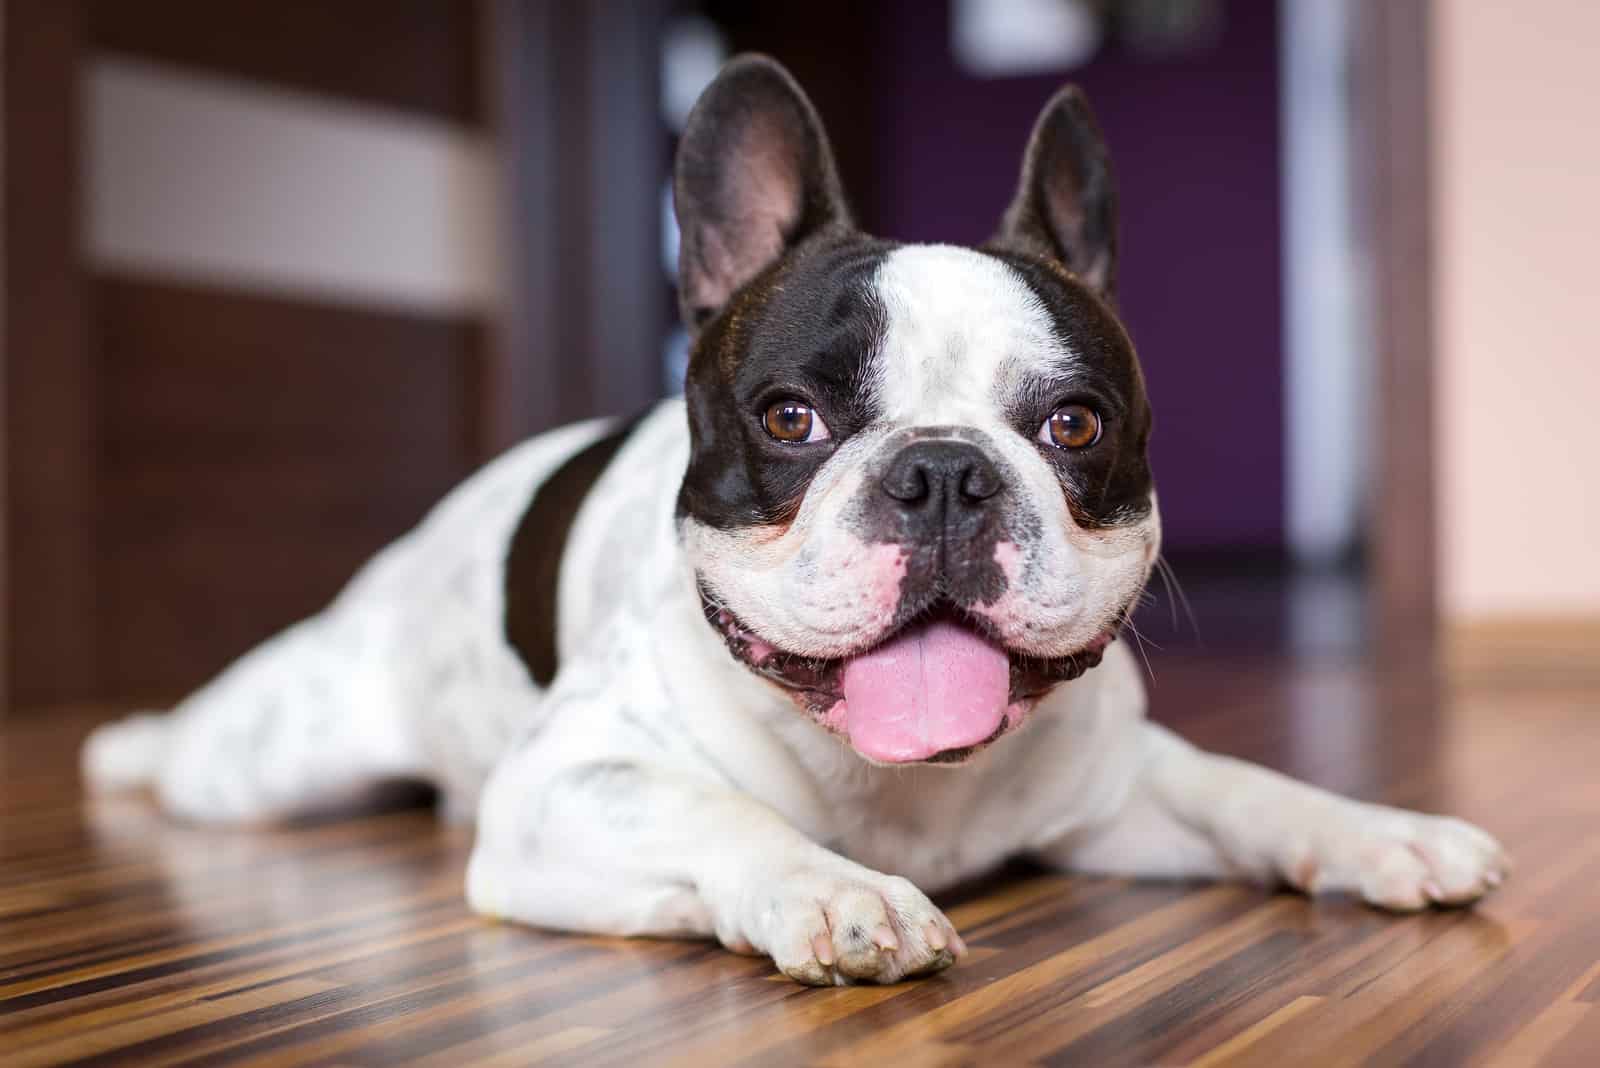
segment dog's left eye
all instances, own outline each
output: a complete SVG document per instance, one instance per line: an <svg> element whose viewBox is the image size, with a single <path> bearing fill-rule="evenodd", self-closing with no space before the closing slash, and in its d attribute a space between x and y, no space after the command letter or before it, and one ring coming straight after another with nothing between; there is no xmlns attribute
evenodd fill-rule
<svg viewBox="0 0 1600 1068"><path fill-rule="evenodd" d="M794 444L820 441L829 438L829 431L821 417L811 406L795 400L785 400L773 404L765 411L764 426L768 435L781 442Z"/></svg>
<svg viewBox="0 0 1600 1068"><path fill-rule="evenodd" d="M1083 449L1095 444L1101 436L1102 426L1100 418L1094 410L1082 404L1068 404L1057 408L1041 426L1038 437L1043 443L1065 449Z"/></svg>

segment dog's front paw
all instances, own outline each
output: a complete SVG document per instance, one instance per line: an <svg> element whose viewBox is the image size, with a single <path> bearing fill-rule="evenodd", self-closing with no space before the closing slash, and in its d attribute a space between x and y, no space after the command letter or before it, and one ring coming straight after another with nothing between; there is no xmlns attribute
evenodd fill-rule
<svg viewBox="0 0 1600 1068"><path fill-rule="evenodd" d="M771 880L747 898L755 935L783 973L808 985L845 985L858 982L893 983L905 977L934 973L947 967L966 951L963 942L943 913L908 880L865 871L840 873L805 868Z"/></svg>
<svg viewBox="0 0 1600 1068"><path fill-rule="evenodd" d="M1414 911L1434 905L1464 905L1476 900L1501 884L1509 872L1509 857L1491 835L1461 820L1363 804L1355 816L1316 852L1324 855L1303 861L1292 879L1310 893L1322 889L1356 889L1369 904L1396 911Z"/></svg>

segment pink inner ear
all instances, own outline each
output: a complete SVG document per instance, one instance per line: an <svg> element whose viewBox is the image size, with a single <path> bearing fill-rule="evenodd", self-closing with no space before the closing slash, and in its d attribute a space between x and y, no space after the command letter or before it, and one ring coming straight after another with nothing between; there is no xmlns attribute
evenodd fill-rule
<svg viewBox="0 0 1600 1068"><path fill-rule="evenodd" d="M718 192L723 202L697 229L702 274L695 283L695 304L719 308L739 289L782 254L786 237L797 226L802 208L803 165L794 143L805 135L803 130L786 129L786 122L768 115L746 121L727 150L730 162Z"/></svg>
<svg viewBox="0 0 1600 1068"><path fill-rule="evenodd" d="M1085 261L1081 254L1086 242L1084 232L1088 224L1083 198L1085 194L1082 179L1075 170L1071 160L1052 157L1041 162L1048 169L1041 185L1045 193L1047 220L1065 254L1075 260L1066 264L1078 277L1097 289L1104 287L1109 278L1110 257L1102 252ZM1059 141L1070 135L1056 134Z"/></svg>
<svg viewBox="0 0 1600 1068"><path fill-rule="evenodd" d="M716 224L703 224L698 229L698 246L700 250L700 269L695 278L692 296L696 306L719 308L743 285L781 254L783 243L783 222L772 212L750 211L736 217L730 216Z"/></svg>

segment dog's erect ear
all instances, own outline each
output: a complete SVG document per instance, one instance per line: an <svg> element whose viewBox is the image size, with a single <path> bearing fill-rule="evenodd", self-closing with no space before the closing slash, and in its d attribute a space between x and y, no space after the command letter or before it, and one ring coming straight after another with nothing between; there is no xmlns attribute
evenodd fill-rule
<svg viewBox="0 0 1600 1068"><path fill-rule="evenodd" d="M680 304L686 327L696 332L736 291L795 244L827 227L849 228L850 217L824 131L809 100L783 67L765 56L745 55L730 61L694 105L677 152L673 200L680 230L679 282Z"/></svg>
<svg viewBox="0 0 1600 1068"><path fill-rule="evenodd" d="M992 243L998 246L1056 259L1106 298L1114 297L1116 262L1116 196L1107 150L1082 91L1069 84L1049 101L1036 123L1025 154L1020 184Z"/></svg>

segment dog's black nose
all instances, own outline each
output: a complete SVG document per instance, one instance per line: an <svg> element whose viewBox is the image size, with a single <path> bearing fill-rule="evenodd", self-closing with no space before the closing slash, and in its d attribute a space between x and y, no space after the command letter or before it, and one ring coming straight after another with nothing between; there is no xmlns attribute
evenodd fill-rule
<svg viewBox="0 0 1600 1068"><path fill-rule="evenodd" d="M895 456L881 480L883 492L897 503L907 518L941 519L947 524L963 514L981 510L1003 487L998 471L982 450L966 442L943 440L927 440L908 445Z"/></svg>

